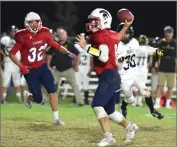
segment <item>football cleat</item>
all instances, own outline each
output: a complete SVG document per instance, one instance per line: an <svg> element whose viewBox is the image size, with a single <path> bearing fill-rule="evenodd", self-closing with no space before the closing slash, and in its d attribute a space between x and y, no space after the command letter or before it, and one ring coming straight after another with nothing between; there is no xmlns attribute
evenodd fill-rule
<svg viewBox="0 0 177 147"><path fill-rule="evenodd" d="M156 118L160 119L164 118L164 115L159 112L155 110L152 112L151 113L153 117L158 117Z"/></svg>
<svg viewBox="0 0 177 147"><path fill-rule="evenodd" d="M53 123L55 125L64 125L66 124L58 119L56 120L54 120Z"/></svg>
<svg viewBox="0 0 177 147"><path fill-rule="evenodd" d="M29 99L27 99L25 103L25 104L28 108L32 108L32 101Z"/></svg>
<svg viewBox="0 0 177 147"><path fill-rule="evenodd" d="M126 136L126 140L124 142L126 143L130 143L134 141L135 137L136 134L139 129L139 128L136 124L130 123L128 127L128 128L125 129L127 134Z"/></svg>
<svg viewBox="0 0 177 147"><path fill-rule="evenodd" d="M103 147L107 146L116 145L116 141L115 138L111 137L106 137L102 139L97 145L99 147Z"/></svg>

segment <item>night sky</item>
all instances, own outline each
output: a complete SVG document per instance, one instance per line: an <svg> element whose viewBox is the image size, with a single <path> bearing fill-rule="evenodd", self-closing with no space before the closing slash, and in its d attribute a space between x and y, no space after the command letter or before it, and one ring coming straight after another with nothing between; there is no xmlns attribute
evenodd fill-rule
<svg viewBox="0 0 177 147"><path fill-rule="evenodd" d="M76 27L75 27L77 32L84 32L85 28L84 24L87 17L92 10L96 8L104 8L108 10L112 15L113 18L112 29L116 29L118 22L116 16L117 11L122 8L126 8L128 9L134 14L135 18L133 26L135 31L135 36L137 36L143 33L150 37L154 37L158 36L163 37L163 29L166 25L170 25L174 28L176 28L176 2L140 2L132 2L134 1L128 2L127 1L123 2L118 1L116 2L110 1L108 2L74 2L78 9L79 22L78 22ZM53 3L51 2L36 2L33 1L29 2L1 2L1 32L6 31L10 26L14 24L16 25L21 29L23 28L25 15L29 12L32 11L36 12L40 14L44 12L49 15L49 16L52 20L53 16L54 11L55 12L52 8L53 8Z"/></svg>

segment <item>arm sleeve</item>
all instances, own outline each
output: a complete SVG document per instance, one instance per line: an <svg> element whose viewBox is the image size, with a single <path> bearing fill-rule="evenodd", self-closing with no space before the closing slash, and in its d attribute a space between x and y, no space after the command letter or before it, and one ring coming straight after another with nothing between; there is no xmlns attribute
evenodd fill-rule
<svg viewBox="0 0 177 147"><path fill-rule="evenodd" d="M50 33L50 31L48 29L46 34L47 38L47 41L46 41L48 45L57 50L59 50L61 45L54 41L51 36Z"/></svg>
<svg viewBox="0 0 177 147"><path fill-rule="evenodd" d="M50 37L48 37L47 42L47 44L53 48L56 48L54 49L59 50L61 45L56 42Z"/></svg>
<svg viewBox="0 0 177 147"><path fill-rule="evenodd" d="M13 47L10 51L10 55L11 54L15 55L18 51L22 49L23 45L23 38L21 34L20 33L16 33L15 36L15 40L16 42Z"/></svg>

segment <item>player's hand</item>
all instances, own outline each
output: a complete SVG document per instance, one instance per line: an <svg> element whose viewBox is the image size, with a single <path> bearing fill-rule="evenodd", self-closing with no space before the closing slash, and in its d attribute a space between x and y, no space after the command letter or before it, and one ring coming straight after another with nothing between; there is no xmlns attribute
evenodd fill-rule
<svg viewBox="0 0 177 147"><path fill-rule="evenodd" d="M74 66L75 72L78 72L79 70L78 66Z"/></svg>
<svg viewBox="0 0 177 147"><path fill-rule="evenodd" d="M129 27L130 27L134 20L134 16L131 12L132 20L130 21L125 20L125 22L124 26Z"/></svg>
<svg viewBox="0 0 177 147"><path fill-rule="evenodd" d="M92 71L89 71L87 75L89 78L91 75Z"/></svg>
<svg viewBox="0 0 177 147"><path fill-rule="evenodd" d="M70 52L67 53L68 57L72 58L74 61L76 59L76 55Z"/></svg>
<svg viewBox="0 0 177 147"><path fill-rule="evenodd" d="M86 41L84 36L82 35L77 35L76 40L76 42L75 43L80 45L81 48L85 49L87 45L87 41Z"/></svg>
<svg viewBox="0 0 177 147"><path fill-rule="evenodd" d="M30 71L28 67L29 66L26 66L22 64L21 63L19 67L21 71L23 74L28 74Z"/></svg>

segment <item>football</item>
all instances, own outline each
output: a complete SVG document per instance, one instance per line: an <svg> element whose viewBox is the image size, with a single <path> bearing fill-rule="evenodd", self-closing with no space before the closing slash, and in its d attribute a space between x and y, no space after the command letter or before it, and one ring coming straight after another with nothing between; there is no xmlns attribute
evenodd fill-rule
<svg viewBox="0 0 177 147"><path fill-rule="evenodd" d="M131 12L127 9L123 8L124 9L120 9L117 13L117 18L121 23L126 21L125 20L129 21L128 22L132 20Z"/></svg>

